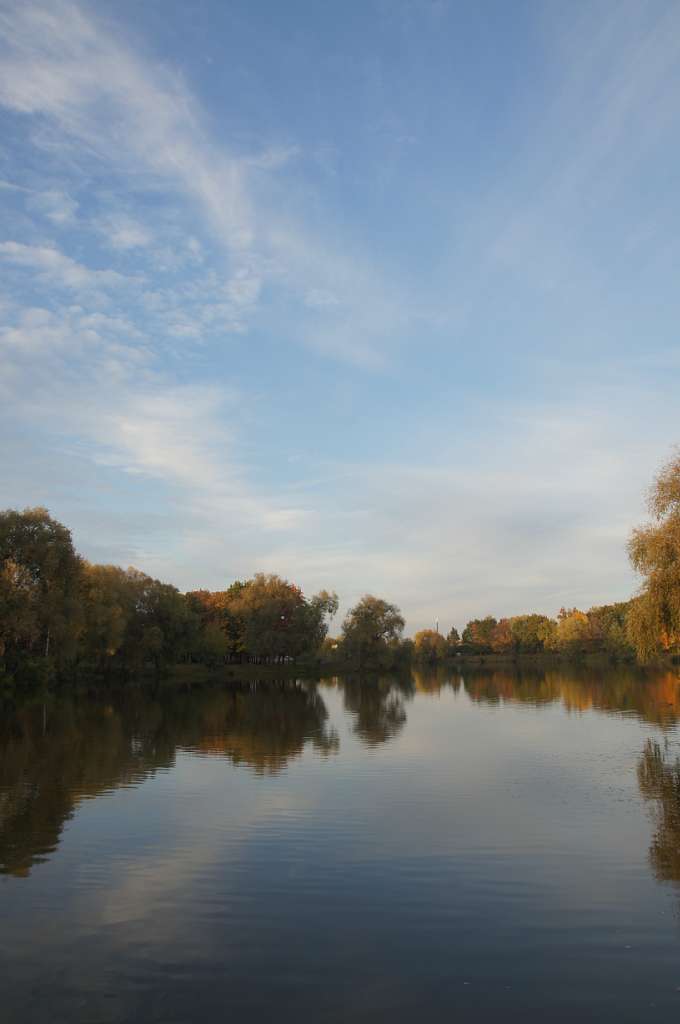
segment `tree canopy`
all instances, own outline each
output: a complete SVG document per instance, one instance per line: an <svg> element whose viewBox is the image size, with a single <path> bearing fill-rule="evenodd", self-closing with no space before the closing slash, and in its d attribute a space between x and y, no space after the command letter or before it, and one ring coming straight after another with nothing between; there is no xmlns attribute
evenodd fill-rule
<svg viewBox="0 0 680 1024"><path fill-rule="evenodd" d="M365 595L347 614L342 626L342 648L346 658L356 661L359 667L369 664L387 660L389 654L394 653L401 639L405 624L404 619L396 605L371 595Z"/></svg>
<svg viewBox="0 0 680 1024"><path fill-rule="evenodd" d="M446 639L437 631L430 629L425 629L416 633L414 637L414 654L419 660L434 663L444 659L448 652L448 645Z"/></svg>
<svg viewBox="0 0 680 1024"><path fill-rule="evenodd" d="M49 657L53 663L62 664L72 655L77 635L81 562L73 547L70 531L51 517L46 509L39 507L20 512L12 510L0 514L0 655L3 659L5 671L11 673L22 670L29 664L44 664Z"/></svg>
<svg viewBox="0 0 680 1024"><path fill-rule="evenodd" d="M651 522L634 530L628 543L628 552L632 564L643 580L640 592L631 609L628 621L628 634L641 660L648 660L660 647L665 650L677 649L680 644L680 454L677 454L659 473L648 495L648 507L652 518Z"/></svg>

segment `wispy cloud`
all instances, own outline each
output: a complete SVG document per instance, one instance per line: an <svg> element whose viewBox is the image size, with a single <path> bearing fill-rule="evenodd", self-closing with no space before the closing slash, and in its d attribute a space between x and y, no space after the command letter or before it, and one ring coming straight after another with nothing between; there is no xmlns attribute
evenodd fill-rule
<svg viewBox="0 0 680 1024"><path fill-rule="evenodd" d="M74 221L78 207L77 201L63 191L53 189L40 192L34 192L30 197L28 203L29 208L39 213L58 226L68 225Z"/></svg>
<svg viewBox="0 0 680 1024"><path fill-rule="evenodd" d="M279 214L280 188L267 179L296 155L296 147L265 146L260 153L236 153L212 141L202 110L180 77L165 68L137 56L115 28L91 17L75 4L59 1L48 6L32 4L11 5L0 17L5 54L0 70L0 103L22 114L39 114L60 133L49 138L49 147L77 144L85 153L129 174L149 174L194 203L229 258L234 281L257 266L258 292L266 281L286 286L299 305L301 320L295 336L316 349L353 362L375 365L409 315L399 287L383 282L369 259L338 240L329 246L328 237L316 238L300 222ZM333 291L343 309L327 324L308 323L304 317L306 296ZM123 249L145 244L149 233L118 218L107 235L111 246Z"/></svg>
<svg viewBox="0 0 680 1024"><path fill-rule="evenodd" d="M221 281L213 268L196 280L138 294L152 322L168 338L199 341L208 330L242 331L269 283L286 287L305 311L305 297L331 294L329 285L341 293L333 319L325 324L302 321L293 336L335 356L370 364L376 361L373 345L382 343L395 321L394 302L382 296L375 274L355 258L313 239L297 224L277 216L253 178L275 173L296 157L296 147L265 146L259 153L235 154L210 139L201 110L179 76L137 55L114 27L92 17L73 3L11 5L0 13L4 52L0 73L0 102L17 113L42 117L37 144L104 163L125 175L141 174L154 187L164 187L196 205L229 263ZM6 374L15 395L28 375L27 354L41 352L49 370L49 383L38 374L30 381L30 399L13 403L36 423L59 423L60 434L82 439L80 449L99 464L165 482L198 520L240 529L292 529L309 520L310 511L283 493L275 498L253 488L233 449L222 388L178 385L153 367L154 356L166 343L116 310L116 288L140 279L110 268L96 269L69 256L56 246L7 240L0 243L0 260L35 276L38 283L72 291L80 303L90 290L106 291L115 303L104 313L86 307L18 308L15 322L5 326L1 339L12 358ZM160 252L155 230L115 206L92 222L99 236L115 254L150 248L153 259ZM66 194L53 191L30 199L29 206L62 227L74 216L77 206ZM200 256L200 244L192 237L186 251L193 260Z"/></svg>
<svg viewBox="0 0 680 1024"><path fill-rule="evenodd" d="M235 430L227 425L242 420L242 400L235 391L227 392L224 387L171 384L155 370L143 337L123 318L70 307L57 313L38 308L21 310L16 325L0 331L0 349L7 372L4 382L6 397L21 420L51 433L52 443L85 456L97 465L114 468L125 474L159 481L171 490L174 505L183 507L190 518L213 530L288 530L306 520L310 513L293 498L254 488L237 454Z"/></svg>
<svg viewBox="0 0 680 1024"><path fill-rule="evenodd" d="M153 233L145 226L130 216L123 213L114 213L98 220L94 226L103 237L106 243L116 250L124 250L148 247L153 242Z"/></svg>
<svg viewBox="0 0 680 1024"><path fill-rule="evenodd" d="M127 283L130 279L114 270L106 269L102 270L92 269L66 255L55 246L35 246L13 241L0 242L0 259L15 266L35 271L39 276L60 287L76 290L115 286Z"/></svg>

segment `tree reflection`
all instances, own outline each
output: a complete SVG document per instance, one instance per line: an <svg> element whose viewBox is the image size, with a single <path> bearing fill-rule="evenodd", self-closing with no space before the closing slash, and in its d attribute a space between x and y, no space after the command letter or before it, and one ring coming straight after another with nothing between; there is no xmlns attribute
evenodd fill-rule
<svg viewBox="0 0 680 1024"><path fill-rule="evenodd" d="M3 716L0 732L0 871L25 875L32 864L44 860L57 846L63 825L70 818L77 803L114 787L136 784L152 771L171 763L174 752L161 742L146 743L145 724L138 718L135 725L107 704L58 702L49 712L42 706L26 708L10 716Z"/></svg>
<svg viewBox="0 0 680 1024"><path fill-rule="evenodd" d="M638 766L638 779L641 793L647 800L652 801L655 809L656 826L649 852L651 865L657 878L664 881L680 881L680 759L670 760L665 755L659 743L650 739L646 744Z"/></svg>
<svg viewBox="0 0 680 1024"><path fill-rule="evenodd" d="M337 733L326 726L328 714L324 701L315 688L293 687L285 684L268 685L253 692L238 691L220 695L220 700L211 702L203 715L199 731L192 745L202 753L227 756L234 764L247 766L262 774L272 774L283 770L292 758L300 755L308 741L318 751L326 755L337 751L339 744Z"/></svg>
<svg viewBox="0 0 680 1024"><path fill-rule="evenodd" d="M408 677L401 679L394 679L371 677L348 678L343 684L344 707L355 716L354 731L367 745L372 746L384 743L393 738L403 729L407 719L403 698L413 696L413 683Z"/></svg>
<svg viewBox="0 0 680 1024"><path fill-rule="evenodd" d="M80 801L122 786L133 786L160 769L173 766L178 749L209 757L220 757L260 775L278 774L310 747L324 757L338 750L338 735L329 725L326 705L316 684L290 682L230 683L228 690L209 688L187 692L166 691L156 696L135 690L103 700L89 698L57 700L0 713L0 873L24 874L56 849L65 822L72 816ZM539 706L557 702L570 712L627 713L666 729L680 721L680 678L669 670L652 673L619 667L614 670L565 667L509 671L417 667L404 676L333 679L353 720L354 733L372 748L396 738L405 727L408 701L417 693L425 699L442 699L447 692L483 704L509 702ZM640 790L659 805L660 822L652 856L660 877L680 877L679 820L680 767L664 763L660 748L647 747L640 769Z"/></svg>
<svg viewBox="0 0 680 1024"><path fill-rule="evenodd" d="M431 695L439 695L443 689L450 689L457 693L462 685L462 677L458 671L452 672L448 666L439 665L427 666L422 665L413 667L412 674L416 692Z"/></svg>
<svg viewBox="0 0 680 1024"><path fill-rule="evenodd" d="M290 682L265 684L168 695L155 699L139 693L106 702L89 699L54 702L50 708L38 704L3 715L0 721L0 872L26 876L33 865L45 860L57 847L64 824L72 816L80 801L119 787L136 785L149 775L172 765L178 750L189 749L208 756L218 755L261 774L282 771L291 759L300 756L308 743L324 755L338 750L337 734L327 726L327 707L315 687Z"/></svg>
<svg viewBox="0 0 680 1024"><path fill-rule="evenodd" d="M674 672L666 670L647 671L631 666L619 666L615 668L601 668L569 665L543 670L536 668L519 668L515 671L499 670L475 670L464 675L464 689L474 702L498 704L502 702L521 703L537 706L559 702L568 712L583 712L591 709L606 713L634 714L642 720L664 728L674 727L680 720L680 677Z"/></svg>

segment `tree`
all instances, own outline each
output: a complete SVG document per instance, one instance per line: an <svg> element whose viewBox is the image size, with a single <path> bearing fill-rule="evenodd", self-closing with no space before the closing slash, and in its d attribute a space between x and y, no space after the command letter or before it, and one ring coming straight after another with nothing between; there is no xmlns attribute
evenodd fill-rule
<svg viewBox="0 0 680 1024"><path fill-rule="evenodd" d="M63 665L73 656L79 628L81 562L73 547L70 531L50 516L46 508L27 508L22 512L10 510L0 513L0 641L5 672L13 675L24 664L42 659L48 676L53 666Z"/></svg>
<svg viewBox="0 0 680 1024"><path fill-rule="evenodd" d="M235 581L226 591L212 592L205 590L190 592L185 595L191 607L199 618L201 635L212 626L218 629L224 634L226 648L223 656L230 659L241 658L245 652L245 626L243 618L235 610L238 598L247 584L241 581ZM200 638L195 653L201 660L204 641Z"/></svg>
<svg viewBox="0 0 680 1024"><path fill-rule="evenodd" d="M6 559L0 566L0 663L4 663L1 674L7 674L16 667L17 658L21 650L31 650L38 639L40 631L37 604L30 575L26 568L10 559Z"/></svg>
<svg viewBox="0 0 680 1024"><path fill-rule="evenodd" d="M213 667L226 660L229 649L229 642L223 630L215 622L208 622L199 633L198 642L195 646L193 653L197 654L202 662Z"/></svg>
<svg viewBox="0 0 680 1024"><path fill-rule="evenodd" d="M514 647L512 628L512 620L507 618L502 618L497 623L492 634L491 645L494 652L501 653L506 653L511 651Z"/></svg>
<svg viewBox="0 0 680 1024"><path fill-rule="evenodd" d="M191 605L175 587L160 582L133 568L125 570L115 566L85 564L83 572L83 625L79 648L83 665L107 673L112 670L127 672L138 671L151 662L157 671L187 656L196 644L199 619Z"/></svg>
<svg viewBox="0 0 680 1024"><path fill-rule="evenodd" d="M240 657L244 655L257 661L266 660L279 661L318 651L326 635L329 621L337 611L338 599L335 593L324 591L307 600L299 587L274 574L258 574L250 580L233 584L228 590L220 592L197 591L186 595L199 615L204 632L211 625L224 631L229 655Z"/></svg>
<svg viewBox="0 0 680 1024"><path fill-rule="evenodd" d="M630 601L594 607L587 612L593 646L615 659L620 658L631 657L634 652L627 635L627 626L631 603Z"/></svg>
<svg viewBox="0 0 680 1024"><path fill-rule="evenodd" d="M450 629L446 639L448 644L451 648L455 648L460 642L460 636L455 626L452 626Z"/></svg>
<svg viewBox="0 0 680 1024"><path fill-rule="evenodd" d="M587 615L575 608L571 609L562 608L558 616L556 640L557 648L564 653L572 655L583 653L590 641L590 625Z"/></svg>
<svg viewBox="0 0 680 1024"><path fill-rule="evenodd" d="M414 656L419 660L435 663L446 657L447 651L447 642L441 634L431 629L425 629L416 633L414 637Z"/></svg>
<svg viewBox="0 0 680 1024"><path fill-rule="evenodd" d="M659 473L648 496L648 508L652 518L652 522L633 531L628 544L628 552L633 567L643 578L639 596L632 604L627 623L627 634L641 660L649 660L660 648L664 650L678 649L680 642L680 454L677 454Z"/></svg>
<svg viewBox="0 0 680 1024"><path fill-rule="evenodd" d="M316 652L320 649L327 636L330 622L338 612L339 600L336 593L323 590L316 595L312 597L308 604L307 621L307 630L310 649Z"/></svg>
<svg viewBox="0 0 680 1024"><path fill-rule="evenodd" d="M394 605L372 595L365 595L347 614L342 627L343 651L348 659L354 661L361 667L368 663L384 661L395 655L399 646L405 623L399 609Z"/></svg>
<svg viewBox="0 0 680 1024"><path fill-rule="evenodd" d="M108 668L124 644L129 623L134 613L135 601L126 573L118 567L107 565L92 565L86 562L83 567L82 593L83 597L83 627L80 639L80 653L82 661L88 666L98 669Z"/></svg>
<svg viewBox="0 0 680 1024"><path fill-rule="evenodd" d="M468 623L463 632L462 637L463 642L485 650L491 649L497 624L497 620L493 616L488 616L483 619L478 619L472 620Z"/></svg>
<svg viewBox="0 0 680 1024"><path fill-rule="evenodd" d="M544 615L536 614L528 614L513 617L510 621L514 648L521 653L534 653L549 649L554 646L557 625L555 621Z"/></svg>

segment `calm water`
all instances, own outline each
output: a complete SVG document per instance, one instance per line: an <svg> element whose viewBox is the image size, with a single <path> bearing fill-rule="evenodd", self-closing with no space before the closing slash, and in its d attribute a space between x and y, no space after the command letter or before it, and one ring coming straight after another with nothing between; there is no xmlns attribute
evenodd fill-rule
<svg viewBox="0 0 680 1024"><path fill-rule="evenodd" d="M670 672L641 677L625 669L614 672L476 673L320 684L265 684L168 696L66 701L4 713L0 725L0 1011L3 1022L183 1022L195 1020L306 1021L492 1021L667 1021L680 1011L680 677Z"/></svg>

